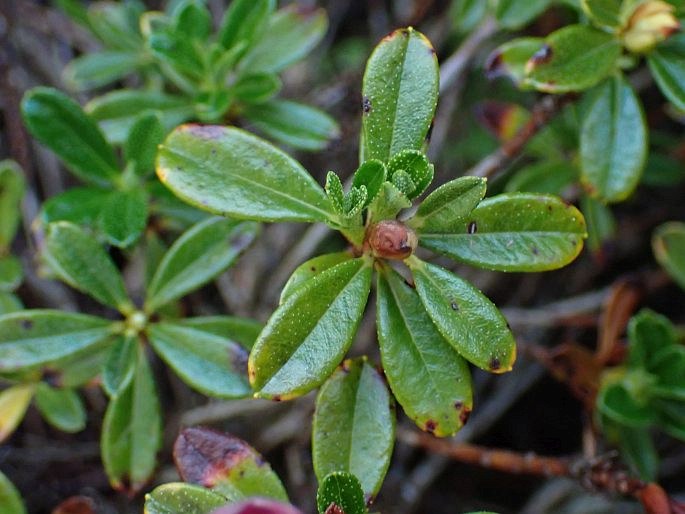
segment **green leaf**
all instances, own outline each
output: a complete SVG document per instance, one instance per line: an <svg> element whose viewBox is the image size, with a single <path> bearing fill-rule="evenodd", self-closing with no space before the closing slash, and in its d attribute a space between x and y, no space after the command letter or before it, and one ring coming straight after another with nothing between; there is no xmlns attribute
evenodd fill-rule
<svg viewBox="0 0 685 514"><path fill-rule="evenodd" d="M185 482L203 485L233 500L258 496L287 501L287 495L281 482L270 466L258 452L244 441L230 435L200 427L193 427L182 430L175 442L173 454L178 472Z"/></svg>
<svg viewBox="0 0 685 514"><path fill-rule="evenodd" d="M368 218L371 223L383 220L395 218L400 210L412 207L412 203L403 192L401 192L395 184L386 181L382 185L379 193L376 198L369 207L369 213ZM397 178L398 173L394 174Z"/></svg>
<svg viewBox="0 0 685 514"><path fill-rule="evenodd" d="M382 40L369 58L363 80L362 129L360 148L360 163L374 158L386 163L401 150L423 150L436 107L439 83L437 59L430 43L421 33L410 28L397 30Z"/></svg>
<svg viewBox="0 0 685 514"><path fill-rule="evenodd" d="M370 204L377 197L380 192L384 182L386 181L387 173L385 166L380 160L371 159L361 164L355 172L353 178L352 187L361 188L363 185L367 191L366 205Z"/></svg>
<svg viewBox="0 0 685 514"><path fill-rule="evenodd" d="M261 103L266 101L276 95L283 85L277 75L266 73L257 73L241 76L232 88L233 93L238 100L250 103Z"/></svg>
<svg viewBox="0 0 685 514"><path fill-rule="evenodd" d="M263 327L261 323L251 319L229 316L207 316L205 317L196 317L175 321L175 324L193 328L238 342L243 347L249 350L252 348Z"/></svg>
<svg viewBox="0 0 685 514"><path fill-rule="evenodd" d="M630 342L628 359L627 360L629 367L636 368L644 368L650 371L654 371L655 359L659 352L670 347L676 343L676 335L673 325L667 318L648 309L642 309L639 313L631 318L628 325L628 338Z"/></svg>
<svg viewBox="0 0 685 514"><path fill-rule="evenodd" d="M40 87L31 90L25 94L21 104L23 119L30 133L40 142L52 150L67 166L74 174L85 181L100 185L106 185L117 178L119 174L117 162L113 149L106 141L94 121L86 115L78 104L62 93L52 88Z"/></svg>
<svg viewBox="0 0 685 514"><path fill-rule="evenodd" d="M12 313L23 309L23 305L19 299L14 295L9 293L5 293L0 291L0 316L4 314Z"/></svg>
<svg viewBox="0 0 685 514"><path fill-rule="evenodd" d="M543 160L527 166L517 171L508 182L505 189L508 192L531 192L547 194L558 194L563 193L564 189L576 181L578 172L574 164L566 161L547 160Z"/></svg>
<svg viewBox="0 0 685 514"><path fill-rule="evenodd" d="M152 90L128 90L124 89L108 93L98 97L89 102L85 108L93 120L97 121L111 143L121 144L126 141L131 129L138 119L142 112L149 110L159 112L165 133L194 116L194 107L189 99Z"/></svg>
<svg viewBox="0 0 685 514"><path fill-rule="evenodd" d="M420 205L415 215L407 224L419 232L449 232L462 227L465 219L485 196L487 180L479 177L460 177L443 185L431 193Z"/></svg>
<svg viewBox="0 0 685 514"><path fill-rule="evenodd" d="M268 143L240 129L213 126L185 125L173 131L158 151L157 172L163 183L182 199L193 205L213 213L263 221L324 221L332 215L332 208L323 190L298 162Z"/></svg>
<svg viewBox="0 0 685 514"><path fill-rule="evenodd" d="M681 400L677 401L671 400L655 400L654 407L658 410L659 426L671 436L685 442L685 403Z"/></svg>
<svg viewBox="0 0 685 514"><path fill-rule="evenodd" d="M50 377L50 383L56 387L69 388L75 388L92 385L95 378L102 371L109 346L112 344L115 339L109 338L100 344L94 345L87 348L74 354L49 363L43 368L43 373Z"/></svg>
<svg viewBox="0 0 685 514"><path fill-rule="evenodd" d="M363 357L355 360L346 360L323 385L317 397L313 422L312 451L315 472L320 483L325 483L329 474L335 472L345 472L356 476L366 497L374 497L380 488L388 468L393 449L395 421L394 404L383 378Z"/></svg>
<svg viewBox="0 0 685 514"><path fill-rule="evenodd" d="M86 54L71 61L64 70L64 81L70 89L77 91L86 91L104 86L121 79L149 63L146 58L141 52L121 51L102 51Z"/></svg>
<svg viewBox="0 0 685 514"><path fill-rule="evenodd" d="M322 383L341 361L351 344L362 316L370 289L372 272L371 263L367 258L358 258L338 264L317 275L292 293L274 312L252 350L248 365L250 381L258 397L287 399L304 394Z"/></svg>
<svg viewBox="0 0 685 514"><path fill-rule="evenodd" d="M470 214L459 233L420 233L419 245L455 259L481 268L504 271L542 271L560 268L571 262L581 251L586 234L584 218L576 208L563 202L556 197L521 193L508 193L489 198L481 202Z"/></svg>
<svg viewBox="0 0 685 514"><path fill-rule="evenodd" d="M649 426L656 420L654 407L647 405L640 405L632 398L628 390L620 383L605 384L601 389L597 397L597 408L605 415L611 419L623 425L634 428L643 428Z"/></svg>
<svg viewBox="0 0 685 514"><path fill-rule="evenodd" d="M21 262L17 257L11 255L3 256L0 255L0 292L4 292L8 293L13 291L20 285L23 278L23 272Z"/></svg>
<svg viewBox="0 0 685 514"><path fill-rule="evenodd" d="M392 177L397 171L404 171L411 179L415 187L407 197L411 200L421 195L432 181L434 173L433 165L429 163L428 159L422 152L415 150L403 150L392 157L387 166L388 176Z"/></svg>
<svg viewBox="0 0 685 514"><path fill-rule="evenodd" d="M132 380L136 364L138 339L134 337L125 337L123 336L116 339L108 353L106 360L102 369L102 385L106 393L111 397L116 396L128 386Z"/></svg>
<svg viewBox="0 0 685 514"><path fill-rule="evenodd" d="M582 123L580 142L581 181L590 194L606 202L615 202L624 200L631 195L639 182L646 160L648 148L648 135L643 111L640 102L630 85L619 75L602 84Z"/></svg>
<svg viewBox="0 0 685 514"><path fill-rule="evenodd" d="M162 143L167 132L161 122L159 114L153 111L142 113L135 121L130 130L123 149L126 162L132 164L135 173L139 176L143 177L148 176L154 173L156 153L158 145Z"/></svg>
<svg viewBox="0 0 685 514"><path fill-rule="evenodd" d="M622 0L581 0L580 3L582 8L585 13L595 24L605 28L614 29L621 25L621 10Z"/></svg>
<svg viewBox="0 0 685 514"><path fill-rule="evenodd" d="M161 419L160 408L151 371L142 346L138 346L136 367L132 381L123 391L111 400L107 409L102 427L101 446L102 460L112 487L119 490L125 489L133 493L141 489L154 471L156 454L161 442Z"/></svg>
<svg viewBox="0 0 685 514"><path fill-rule="evenodd" d="M450 14L452 25L461 35L467 33L474 29L478 23L482 20L488 10L489 4L480 0L455 0L451 3Z"/></svg>
<svg viewBox="0 0 685 514"><path fill-rule="evenodd" d="M511 371L516 355L515 341L506 321L494 304L471 284L445 269L413 258L408 261L416 285L416 289L427 312L444 338L466 359L484 370L499 373Z"/></svg>
<svg viewBox="0 0 685 514"><path fill-rule="evenodd" d="M528 82L538 90L551 93L560 93L585 90L595 85L608 76L614 71L621 53L621 44L618 37L585 25L569 25L550 34L545 40L544 46L530 58L525 69Z"/></svg>
<svg viewBox="0 0 685 514"><path fill-rule="evenodd" d="M169 483L157 487L145 496L145 514L210 514L217 508L225 504L227 500L224 496L199 486L182 483Z"/></svg>
<svg viewBox="0 0 685 514"><path fill-rule="evenodd" d="M467 363L439 333L426 311L417 293L393 270L387 268L378 276L377 295L377 327L383 368L391 389L405 412L420 428L440 437L454 435L465 423L472 408L472 397L471 380Z"/></svg>
<svg viewBox="0 0 685 514"><path fill-rule="evenodd" d="M659 460L658 455L649 430L645 429L638 429L621 426L617 427L620 432L619 439L619 444L622 456L638 473L641 479L650 481L654 481L657 477Z"/></svg>
<svg viewBox="0 0 685 514"><path fill-rule="evenodd" d="M13 371L42 365L58 359L66 358L87 349L96 347L107 341L112 334L111 321L92 316L53 310L27 310L4 315L0 320L0 371Z"/></svg>
<svg viewBox="0 0 685 514"><path fill-rule="evenodd" d="M67 222L56 222L49 225L46 232L45 247L42 256L55 274L63 281L75 288L91 296L103 304L114 307L125 313L133 309L131 301L127 295L122 278L114 263L109 256L94 239L77 226Z"/></svg>
<svg viewBox="0 0 685 514"><path fill-rule="evenodd" d="M685 346L675 344L667 348L660 350L653 358L651 372L658 376L657 384L650 387L650 393L664 399L671 399L685 402L685 384L682 379L685 375Z"/></svg>
<svg viewBox="0 0 685 514"><path fill-rule="evenodd" d="M599 201L585 195L581 197L581 210L587 222L588 238L588 246L592 252L596 252L600 251L606 242L614 237L616 233L616 221L610 208Z"/></svg>
<svg viewBox="0 0 685 514"><path fill-rule="evenodd" d="M328 23L324 9L301 8L293 5L280 9L269 18L266 28L245 55L240 64L240 69L255 73L259 72L278 73L307 55L318 43L323 37L327 29Z"/></svg>
<svg viewBox="0 0 685 514"><path fill-rule="evenodd" d="M93 225L99 217L105 203L112 193L111 189L103 189L95 187L76 187L68 190L45 201L41 208L40 218L42 223L47 224L58 221L67 221L79 225Z"/></svg>
<svg viewBox="0 0 685 514"><path fill-rule="evenodd" d="M126 191L114 191L103 204L98 221L99 228L108 243L118 247L125 248L136 242L145 228L148 216L148 200L145 191L139 188Z"/></svg>
<svg viewBox="0 0 685 514"><path fill-rule="evenodd" d="M681 222L669 222L658 227L653 236L652 241L652 246L654 255L657 261L668 273L671 277L681 288L685 289L685 223Z"/></svg>
<svg viewBox="0 0 685 514"><path fill-rule="evenodd" d="M338 264L352 259L352 255L348 252L343 252L331 253L315 257L303 263L295 269L286 283L283 287L280 298L279 304L283 304L292 294L303 286L311 279Z"/></svg>
<svg viewBox="0 0 685 514"><path fill-rule="evenodd" d="M276 4L275 0L234 0L226 10L220 26L218 39L222 46L227 49L231 48L241 42L245 42L249 46L262 32L271 14L274 10Z"/></svg>
<svg viewBox="0 0 685 514"><path fill-rule="evenodd" d="M685 111L685 34L681 33L672 36L655 48L646 58L653 76L662 93L675 107L681 111Z"/></svg>
<svg viewBox="0 0 685 514"><path fill-rule="evenodd" d="M135 50L141 47L142 41L138 26L138 19L144 7L140 3L134 2L127 2L120 4L112 2L98 2L90 5L88 9L88 18L92 31L110 48L129 50Z"/></svg>
<svg viewBox="0 0 685 514"><path fill-rule="evenodd" d="M34 384L19 384L0 391L0 442L5 441L15 430L24 417L26 411L34 395L35 389ZM0 500L0 506L2 506L2 502Z"/></svg>
<svg viewBox="0 0 685 514"><path fill-rule="evenodd" d="M337 214L344 214L345 209L344 208L345 195L342 183L338 175L331 171L327 173L324 189Z"/></svg>
<svg viewBox="0 0 685 514"><path fill-rule="evenodd" d="M6 514L28 514L23 503L19 492L4 474L0 471L0 511Z"/></svg>
<svg viewBox="0 0 685 514"><path fill-rule="evenodd" d="M203 0L188 0L179 7L174 13L174 23L175 31L180 35L192 40L196 40L201 42L205 42L209 35L212 27L211 13L209 11Z"/></svg>
<svg viewBox="0 0 685 514"><path fill-rule="evenodd" d="M360 482L354 474L343 472L335 472L328 475L322 479L317 494L317 506L319 514L324 514L328 512L342 512L345 514L364 514L368 512L366 505L362 488ZM338 510L331 509L332 506L337 506Z"/></svg>
<svg viewBox="0 0 685 514"><path fill-rule="evenodd" d="M318 109L310 106L287 100L272 100L265 103L254 105L246 105L243 114L254 127L268 136L292 147L307 150L320 150L326 147L330 140L339 137L340 133L338 125L330 116Z"/></svg>
<svg viewBox="0 0 685 514"><path fill-rule="evenodd" d="M523 27L547 9L551 3L551 0L498 0L495 11L495 15L498 22L501 26L510 29L517 29Z"/></svg>
<svg viewBox="0 0 685 514"><path fill-rule="evenodd" d="M247 351L229 338L229 335L221 336L192 327L171 323L155 323L150 326L148 333L152 346L167 364L189 385L200 392L209 396L228 398L238 398L247 396L252 392L247 379Z"/></svg>
<svg viewBox="0 0 685 514"><path fill-rule="evenodd" d="M147 312L152 312L171 301L179 298L203 285L225 270L252 241L258 232L258 227L255 223L212 217L195 225L175 241L160 263L147 291L146 308Z"/></svg>
<svg viewBox="0 0 685 514"><path fill-rule="evenodd" d="M519 87L526 86L526 63L543 47L544 39L533 37L523 37L514 39L503 44L496 48L488 57L485 64L485 70L488 78L492 79L503 76L508 77Z"/></svg>
<svg viewBox="0 0 685 514"><path fill-rule="evenodd" d="M646 166L642 177L641 184L654 187L669 187L679 185L685 181L685 167L676 159L670 156L652 151L648 155Z"/></svg>
<svg viewBox="0 0 685 514"><path fill-rule="evenodd" d="M14 238L19 224L21 211L20 208L21 201L24 195L25 186L25 182L22 170L16 162L8 159L0 162L0 255L6 252L9 248Z"/></svg>
<svg viewBox="0 0 685 514"><path fill-rule="evenodd" d="M84 429L86 425L86 412L82 401L78 394L72 389L54 389L42 381L37 387L35 397L36 405L45 420L53 426L62 431L72 433L78 432Z"/></svg>
<svg viewBox="0 0 685 514"><path fill-rule="evenodd" d="M163 23L147 23L148 32L146 36L146 43L149 50L160 63L170 69L173 77L179 81L187 81L187 76L193 81L201 81L207 71L204 56L196 42L181 31L177 30L165 20ZM146 16L157 16L147 12Z"/></svg>

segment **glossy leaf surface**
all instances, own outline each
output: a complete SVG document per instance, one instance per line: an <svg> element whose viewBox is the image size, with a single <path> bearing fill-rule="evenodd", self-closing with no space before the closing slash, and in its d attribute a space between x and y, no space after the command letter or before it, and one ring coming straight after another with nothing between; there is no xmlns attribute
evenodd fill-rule
<svg viewBox="0 0 685 514"><path fill-rule="evenodd" d="M317 397L313 423L312 446L315 473L321 484L331 472L346 472L356 476L366 497L374 497L380 488L389 465L394 443L394 404L382 376L365 359L345 360L323 385Z"/></svg>
<svg viewBox="0 0 685 514"><path fill-rule="evenodd" d="M104 204L112 193L111 189L105 189L97 187L75 187L48 199L42 204L40 217L42 222L46 224L58 221L67 221L79 225L89 225L93 226L99 217Z"/></svg>
<svg viewBox="0 0 685 514"><path fill-rule="evenodd" d="M169 483L157 487L151 492L145 496L145 514L210 514L217 508L225 504L227 500L224 496L200 486L182 483Z"/></svg>
<svg viewBox="0 0 685 514"><path fill-rule="evenodd" d="M248 354L246 350L225 336L223 337L199 329L172 323L154 323L149 330L150 342L155 350L180 377L192 387L207 395L228 398L236 398L248 396L251 391L247 378L247 362Z"/></svg>
<svg viewBox="0 0 685 514"><path fill-rule="evenodd" d="M417 293L395 271L385 270L378 275L377 296L377 327L383 368L391 389L407 415L422 429L440 437L454 435L466 421L472 407L471 379L467 363L440 334L427 313Z"/></svg>
<svg viewBox="0 0 685 514"><path fill-rule="evenodd" d="M384 38L371 55L367 64L362 86L362 131L360 149L360 162L375 158L385 163L401 150L422 150L436 107L439 83L437 59L430 43L422 34L412 29L398 29Z"/></svg>
<svg viewBox="0 0 685 514"><path fill-rule="evenodd" d="M116 396L126 388L132 380L135 369L137 357L137 350L138 338L119 336L111 346L104 364L102 371L102 385L106 393L111 397Z"/></svg>
<svg viewBox="0 0 685 514"><path fill-rule="evenodd" d="M582 124L580 142L581 181L592 195L606 202L616 202L626 199L634 190L639 182L645 163L648 147L648 135L641 103L630 85L622 77L615 77L602 84L587 112Z"/></svg>
<svg viewBox="0 0 685 514"><path fill-rule="evenodd" d="M102 51L100 52L86 54L71 61L64 70L64 81L72 89L78 91L84 91L106 85L116 81L130 74L145 63L144 56L137 52L115 51Z"/></svg>
<svg viewBox="0 0 685 514"><path fill-rule="evenodd" d="M585 235L585 224L582 214L574 207L555 197L541 195L509 193L489 198L480 203L471 213L460 232L440 234L421 233L419 241L420 245L458 260L481 268L504 271L539 271L555 269L566 265L576 257L582 248Z"/></svg>
<svg viewBox="0 0 685 514"><path fill-rule="evenodd" d="M35 398L37 408L41 413L45 420L58 429L65 432L78 432L84 429L86 425L86 413L85 408L81 399L75 391L71 389L56 389L51 387L44 383L40 383L37 388Z"/></svg>
<svg viewBox="0 0 685 514"><path fill-rule="evenodd" d="M207 316L205 317L194 317L176 321L174 323L199 330L235 341L243 347L247 349L251 349L264 326L260 323L252 319L229 316Z"/></svg>
<svg viewBox="0 0 685 514"><path fill-rule="evenodd" d="M0 319L0 371L10 371L39 366L55 360L68 357L91 347L97 346L106 341L111 335L111 321L92 316L53 310L30 310L7 314Z"/></svg>
<svg viewBox="0 0 685 514"><path fill-rule="evenodd" d="M306 261L295 269L286 283L283 287L280 298L280 303L282 303L294 292L314 277L336 265L352 259L352 255L348 252L338 252L318 256Z"/></svg>
<svg viewBox="0 0 685 514"><path fill-rule="evenodd" d="M442 335L463 357L484 370L499 373L511 370L516 356L515 341L506 321L495 305L476 288L466 281L445 269L413 258L409 263L417 291L426 310Z"/></svg>
<svg viewBox="0 0 685 514"><path fill-rule="evenodd" d="M655 232L653 236L652 243L653 251L656 259L669 274L675 282L685 289L685 223L679 222L670 222L660 226Z"/></svg>
<svg viewBox="0 0 685 514"><path fill-rule="evenodd" d="M48 226L43 257L54 273L62 280L73 287L91 296L102 303L123 311L131 310L132 306L125 289L121 275L111 259L94 238L75 225L67 222L56 222Z"/></svg>
<svg viewBox="0 0 685 514"><path fill-rule="evenodd" d="M239 129L214 126L185 125L174 130L161 147L158 155L157 170L160 179L179 197L197 207L219 214L264 221L325 221L331 214L331 206L322 188L295 160L263 140Z"/></svg>
<svg viewBox="0 0 685 514"><path fill-rule="evenodd" d="M367 512L364 496L360 482L353 474L344 472L336 472L328 475L321 480L317 493L317 506L319 514L324 514L332 512L342 512L345 514L365 514Z"/></svg>
<svg viewBox="0 0 685 514"><path fill-rule="evenodd" d="M34 395L35 387L33 384L18 384L0 391L0 442L5 441L15 430L24 417L26 411Z"/></svg>
<svg viewBox="0 0 685 514"><path fill-rule="evenodd" d="M98 220L98 226L108 243L118 247L125 248L136 242L147 224L148 212L148 197L142 189L135 189L127 191L113 191L101 206L100 216Z"/></svg>
<svg viewBox="0 0 685 514"><path fill-rule="evenodd" d="M94 121L87 116L78 104L62 93L54 89L43 87L31 89L24 97L21 105L24 122L33 136L59 156L70 169L81 179L101 185L106 184L116 177L119 173L117 161L113 150L106 141Z"/></svg>
<svg viewBox="0 0 685 514"><path fill-rule="evenodd" d="M147 112L139 116L132 126L128 134L124 147L124 159L133 166L135 173L139 176L145 176L153 174L158 145L162 143L166 132L158 114L154 112Z"/></svg>
<svg viewBox="0 0 685 514"><path fill-rule="evenodd" d="M216 217L211 217L197 224L175 241L158 266L147 291L146 309L150 312L171 301L177 299L208 282L231 265L238 255L252 242L258 231L258 226L251 222L244 222Z"/></svg>
<svg viewBox="0 0 685 514"><path fill-rule="evenodd" d="M597 407L604 414L613 420L627 426L635 428L643 428L652 424L656 419L656 411L652 406L638 403L634 400L627 389L620 383L614 383L602 387L597 399Z"/></svg>
<svg viewBox="0 0 685 514"><path fill-rule="evenodd" d="M615 28L621 25L621 21L620 17L622 0L581 0L580 3L583 10L594 23L601 26L609 28Z"/></svg>
<svg viewBox="0 0 685 514"><path fill-rule="evenodd" d="M251 43L262 31L275 7L275 0L235 0L230 4L226 10L220 26L218 39L224 48L228 49L241 42Z"/></svg>
<svg viewBox="0 0 685 514"><path fill-rule="evenodd" d="M250 381L258 397L286 399L306 393L323 382L341 361L352 342L365 307L371 284L371 264L365 257L340 263L309 280L303 287L297 289L274 312L252 350L249 360L249 371Z"/></svg>
<svg viewBox="0 0 685 514"><path fill-rule="evenodd" d="M419 232L449 232L462 227L465 219L484 197L486 190L486 179L475 177L461 177L443 185L428 195L420 205L415 215L408 223L411 227Z"/></svg>
<svg viewBox="0 0 685 514"><path fill-rule="evenodd" d="M504 27L510 29L520 28L531 21L540 14L551 4L551 0L498 0L495 11L495 15L499 24Z"/></svg>
<svg viewBox="0 0 685 514"><path fill-rule="evenodd" d="M577 181L578 170L574 164L566 161L544 160L532 164L517 171L507 184L506 189L507 192L530 192L548 194L561 194L567 186Z"/></svg>
<svg viewBox="0 0 685 514"><path fill-rule="evenodd" d="M535 37L525 37L514 39L503 44L496 48L488 57L485 64L486 75L491 79L499 77L509 77L517 86L521 87L525 85L526 75L525 67L527 63L534 54L540 50L544 43L544 39Z"/></svg>
<svg viewBox="0 0 685 514"><path fill-rule="evenodd" d="M647 59L651 72L660 89L670 102L680 110L685 112L685 34L680 34L672 35L668 40L657 46L653 52L648 55Z"/></svg>

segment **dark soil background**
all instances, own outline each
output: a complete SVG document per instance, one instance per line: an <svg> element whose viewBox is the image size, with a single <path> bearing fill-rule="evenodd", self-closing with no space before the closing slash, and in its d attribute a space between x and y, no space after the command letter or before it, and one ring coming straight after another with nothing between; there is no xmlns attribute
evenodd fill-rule
<svg viewBox="0 0 685 514"><path fill-rule="evenodd" d="M484 291L504 311L520 343L518 363L510 374L496 376L474 371L475 407L471 420L455 440L521 452L583 459L611 450L591 430L591 419L578 399L539 362L539 350L574 341L594 350L603 307L617 283L626 285L639 296L638 307L649 306L681 324L685 321L685 293L670 283L654 261L650 246L651 231L665 220L685 220L685 184L665 188L641 187L631 199L613 208L618 220L618 236L595 255L585 250L573 264L559 271L533 275L490 273L449 265ZM28 307L78 309L88 313L98 309L87 298L38 275L31 225L43 200L75 184L53 155L31 140L22 126L18 105L24 90L40 84L66 89L60 74L72 57L99 47L95 39L44 0L0 0L0 157L16 159L25 169L30 189L23 206L24 230L14 248L23 260L27 277L18 293ZM356 168L361 106L361 78L366 57L379 39L394 28L411 24L429 36L442 63L457 50L464 37L454 34L447 1L328 0L300 2L327 8L331 24L325 41L308 59L285 73L283 97L303 100L322 107L339 120L343 135L323 152L294 154L321 183L329 168L347 177ZM398 514L423 513L442 514L487 510L503 513L641 513L638 503L581 488L577 480L507 473L451 460L406 442L416 428L401 415L398 421L399 439L388 475L375 507L378 512ZM159 470L150 486L177 479L169 449L180 427L197 424L219 428L244 438L265 455L283 479L294 503L307 512L314 512L315 486L310 453L310 422L314 395L285 403L211 400L192 392L158 361L154 363L165 416L165 444L159 455ZM99 433L106 402L98 387L83 391L89 411L87 430L71 436L49 428L32 407L17 432L0 447L0 467L22 492L31 513L47 513L73 494L91 497L98 513L142 513L143 496L128 498L111 491L99 458ZM229 272L212 285L184 300L188 314L229 313L265 320L277 303L279 290L295 266L316 253L345 244L322 227L284 224L265 227L259 239ZM474 108L483 99L511 96L531 107L539 97L535 94L517 95L505 81L485 82L482 66L490 49L513 36L489 29L470 38L473 44L452 83L441 97L430 154L436 166L436 185L463 174L498 145L475 122ZM685 161L683 126L665 113L664 102L647 75L637 74L651 129L679 141L669 149L672 157ZM685 494L685 446L663 435L656 439L663 461L660 482L672 495ZM367 353L377 362L374 308L370 308L351 354ZM573 20L568 10L553 7L526 30L528 34L543 35ZM207 1L215 13L223 12L222 0ZM490 182L492 193L500 186L496 178ZM158 1L148 1L149 8L159 8Z"/></svg>

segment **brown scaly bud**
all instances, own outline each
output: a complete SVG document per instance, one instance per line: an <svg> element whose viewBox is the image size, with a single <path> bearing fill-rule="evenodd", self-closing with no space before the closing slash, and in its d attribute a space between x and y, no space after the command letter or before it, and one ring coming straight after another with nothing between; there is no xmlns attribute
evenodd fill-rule
<svg viewBox="0 0 685 514"><path fill-rule="evenodd" d="M415 249L418 241L415 232L400 221L394 220L385 220L370 226L367 231L365 244L370 248L374 256L380 258L396 260L403 260L409 257Z"/></svg>
<svg viewBox="0 0 685 514"><path fill-rule="evenodd" d="M674 6L662 0L647 0L637 6L631 15L623 32L623 43L628 50L634 53L642 53L649 52L660 42L664 40L680 28L680 24L675 15L675 10Z"/></svg>

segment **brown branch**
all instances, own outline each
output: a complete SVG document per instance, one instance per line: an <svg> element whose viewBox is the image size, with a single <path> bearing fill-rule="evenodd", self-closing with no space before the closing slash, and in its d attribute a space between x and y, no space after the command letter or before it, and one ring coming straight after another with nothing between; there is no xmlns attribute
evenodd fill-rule
<svg viewBox="0 0 685 514"><path fill-rule="evenodd" d="M564 95L549 95L542 97L538 103L533 107L531 115L527 122L512 139L505 142L494 152L484 158L465 174L482 177L491 177L511 160L522 152L526 144L567 105L575 100L578 96L574 94L566 94Z"/></svg>

